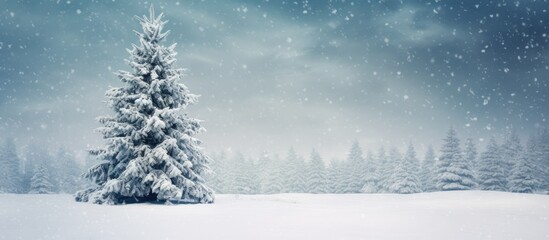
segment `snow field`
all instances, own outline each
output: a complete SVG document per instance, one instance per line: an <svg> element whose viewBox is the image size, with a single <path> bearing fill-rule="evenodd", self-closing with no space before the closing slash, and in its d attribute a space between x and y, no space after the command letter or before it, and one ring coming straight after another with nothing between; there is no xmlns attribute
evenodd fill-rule
<svg viewBox="0 0 549 240"><path fill-rule="evenodd" d="M478 191L456 191L405 195L389 194L319 194L233 195L218 195L215 204L166 205L160 204L131 204L118 206L102 205L75 202L70 195L26 195L0 194L0 239L166 239L437 239L498 239L549 239L549 196L541 195Z"/></svg>

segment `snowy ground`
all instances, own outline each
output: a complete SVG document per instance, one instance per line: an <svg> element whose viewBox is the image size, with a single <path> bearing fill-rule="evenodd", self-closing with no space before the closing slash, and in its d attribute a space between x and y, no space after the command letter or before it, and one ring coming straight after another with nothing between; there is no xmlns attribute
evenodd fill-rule
<svg viewBox="0 0 549 240"><path fill-rule="evenodd" d="M0 239L95 239L249 239L434 239L438 240L455 239L549 239L549 196L476 191L432 193L408 195L386 195L382 194L364 195L325 195L291 194L247 196L241 195L217 195L217 203L209 205L172 205L138 204L118 206L102 206L74 202L70 195L20 195L0 194Z"/></svg>

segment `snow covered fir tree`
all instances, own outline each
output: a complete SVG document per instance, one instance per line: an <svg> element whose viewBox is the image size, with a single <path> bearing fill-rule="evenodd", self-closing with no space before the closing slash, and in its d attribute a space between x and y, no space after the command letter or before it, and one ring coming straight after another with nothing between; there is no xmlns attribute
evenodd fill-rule
<svg viewBox="0 0 549 240"><path fill-rule="evenodd" d="M364 171L364 176L363 183L364 183L360 192L363 193L375 193L378 191L378 187L379 177L377 173L377 170L379 167L372 151L368 151L366 155Z"/></svg>
<svg viewBox="0 0 549 240"><path fill-rule="evenodd" d="M424 159L421 163L420 175L420 179L423 191L425 192L429 192L436 191L436 163L434 150L432 146L429 146L425 154Z"/></svg>
<svg viewBox="0 0 549 240"><path fill-rule="evenodd" d="M484 190L491 190L506 191L507 181L505 173L505 161L502 157L500 153L500 147L497 143L495 139L491 138L485 151L481 154L478 173L478 179L480 188Z"/></svg>
<svg viewBox="0 0 549 240"><path fill-rule="evenodd" d="M508 190L512 192L527 193L533 193L540 184L540 180L536 176L535 159L536 161L535 140L531 138L527 143L526 151L521 148L520 142L516 147L522 151L513 154L515 157L513 163L514 163L511 171L511 175L508 182Z"/></svg>
<svg viewBox="0 0 549 240"><path fill-rule="evenodd" d="M16 149L13 139L6 139L2 146L0 146L0 193L17 193L22 191L21 183L22 180L19 174L19 157L17 156Z"/></svg>
<svg viewBox="0 0 549 240"><path fill-rule="evenodd" d="M126 86L108 90L106 94L109 106L115 112L114 116L99 117L99 122L104 126L98 129L106 141L106 146L89 151L102 161L88 170L84 175L98 186L76 193L76 201L104 204L120 204L126 201L155 201L178 200L200 203L212 203L214 199L213 191L205 184L204 175L209 169L210 159L199 146L200 141L193 136L204 130L198 120L181 113L187 106L196 102L197 96L190 93L186 86L179 82L183 74L183 69L174 68L176 43L168 47L161 45L170 32L163 30L166 22L162 20L163 14L155 15L152 5L149 17L138 18L144 32L136 32L139 38L139 45L134 45L129 51L130 57L127 61L133 72L119 71L117 75Z"/></svg>
<svg viewBox="0 0 549 240"><path fill-rule="evenodd" d="M419 171L419 162L416 157L416 153L414 148L412 144L410 144L407 150L405 157L400 159L396 165L395 170L392 176L393 179L390 188L392 192L397 193L401 193L405 194L421 192L421 184L420 180L417 175Z"/></svg>
<svg viewBox="0 0 549 240"><path fill-rule="evenodd" d="M313 149L310 155L307 171L306 192L313 193L327 193L326 184L326 175L324 163L321 157L317 151Z"/></svg>
<svg viewBox="0 0 549 240"><path fill-rule="evenodd" d="M474 176L468 161L464 157L460 147L460 142L455 131L452 127L448 132L443 144L437 167L437 180L436 184L438 189L443 191L454 190L468 190L474 188L476 184L474 178Z"/></svg>
<svg viewBox="0 0 549 240"><path fill-rule="evenodd" d="M31 180L29 193L34 194L49 194L53 192L53 185L52 185L50 180L50 176L47 169L45 165L45 163L41 163L40 165L35 168L34 174Z"/></svg>
<svg viewBox="0 0 549 240"><path fill-rule="evenodd" d="M356 193L361 191L364 185L365 181L364 181L366 173L365 170L365 164L366 166L365 160L363 157L363 153L358 141L354 141L348 154L346 162L346 171L347 175L344 180L344 187L343 192L348 193Z"/></svg>

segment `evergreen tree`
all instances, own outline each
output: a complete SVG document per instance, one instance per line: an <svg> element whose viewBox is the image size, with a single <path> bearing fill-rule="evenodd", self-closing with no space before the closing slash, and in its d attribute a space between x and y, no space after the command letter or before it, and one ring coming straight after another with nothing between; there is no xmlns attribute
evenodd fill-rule
<svg viewBox="0 0 549 240"><path fill-rule="evenodd" d="M547 166L544 165L543 150L542 142L544 133L542 130L541 134L535 134L531 135L527 143L527 147L526 149L528 157L532 159L532 161L535 166L534 174L536 179L538 179L538 185L534 188L539 192L545 192L545 180L547 172Z"/></svg>
<svg viewBox="0 0 549 240"><path fill-rule="evenodd" d="M78 192L76 196L76 201L113 204L118 204L127 200L150 201L176 199L201 203L210 203L214 200L213 191L205 185L203 174L209 170L208 165L210 158L201 151L200 141L193 136L204 130L198 120L179 112L197 101L197 95L190 94L186 86L178 82L184 70L173 68L176 53L174 44L167 48L161 44L170 31L164 32L163 28L166 22L162 20L162 14L155 16L152 6L149 17L138 18L144 33L136 32L139 37L140 45L133 45L128 62L134 72L120 71L117 75L126 86L109 90L106 94L109 105L115 112L114 116L101 117L98 121L104 125L98 129L107 142L105 147L90 151L91 154L97 156L102 162L88 170L86 177L96 183L97 187Z"/></svg>
<svg viewBox="0 0 549 240"><path fill-rule="evenodd" d="M85 154L84 157L84 164L82 167L83 170L89 169L98 164L101 162L100 160L90 154ZM90 181L83 177L83 175L81 172L80 177L82 180L82 188L79 189L88 189L96 187L96 184Z"/></svg>
<svg viewBox="0 0 549 240"><path fill-rule="evenodd" d="M415 150L412 144L410 143L405 157L400 160L395 167L395 171L393 175L393 183L390 188L391 192L404 194L415 193L421 192L421 188L420 181L417 175L419 171L419 163L417 159Z"/></svg>
<svg viewBox="0 0 549 240"><path fill-rule="evenodd" d="M397 165L398 165L401 160L402 162L402 157L399 151L396 147L392 146L389 151L388 159L386 163L386 170L385 168L386 179L384 189L388 192L395 193L393 186L396 182Z"/></svg>
<svg viewBox="0 0 549 240"><path fill-rule="evenodd" d="M219 179L220 185L218 189L220 193L237 193L236 179L239 170L239 166L237 166L236 157L238 153L234 156L229 156L223 153L219 156L219 162L217 170L216 175Z"/></svg>
<svg viewBox="0 0 549 240"><path fill-rule="evenodd" d="M306 179L305 172L305 163L302 157L298 156L293 148L289 149L284 168L285 175L285 187L284 192L297 193L301 193L305 192L305 183Z"/></svg>
<svg viewBox="0 0 549 240"><path fill-rule="evenodd" d="M259 185L257 179L258 179L256 174L254 171L254 164L253 160L245 158L241 153L237 153L234 158L233 162L235 167L236 167L235 176L234 186L235 188L233 193L244 194L254 194L258 193Z"/></svg>
<svg viewBox="0 0 549 240"><path fill-rule="evenodd" d="M223 186L220 188L222 193L236 193L236 179L237 175L238 167L235 162L236 157L227 155L222 158L222 163L220 169L219 167L221 180Z"/></svg>
<svg viewBox="0 0 549 240"><path fill-rule="evenodd" d="M307 177L306 192L311 193L323 193L327 192L326 187L326 173L324 163L322 159L318 153L313 149L311 153L309 162L308 163L308 172Z"/></svg>
<svg viewBox="0 0 549 240"><path fill-rule="evenodd" d="M480 159L480 163L478 175L479 185L481 189L485 190L506 191L506 187L507 183L506 178L504 171L504 163L501 158L500 149L495 139L491 138L489 142L485 151L481 155Z"/></svg>
<svg viewBox="0 0 549 240"><path fill-rule="evenodd" d="M54 161L53 158L49 152L44 146L43 144L32 143L27 147L24 168L24 174L22 175L22 179L24 192L30 192L31 188L31 184L32 178L35 174L38 167L40 166L44 167L50 176L49 181L51 185L50 191L54 193L58 191L57 177L62 173L58 166L53 166ZM81 171L79 174L81 175Z"/></svg>
<svg viewBox="0 0 549 240"><path fill-rule="evenodd" d="M475 177L476 177L476 171L478 171L478 162L477 158L478 156L478 152L475 144L472 138L468 138L465 143L465 160L467 161L473 172Z"/></svg>
<svg viewBox="0 0 549 240"><path fill-rule="evenodd" d="M74 193L83 186L81 175L82 170L79 165L76 161L74 155L64 148L60 148L56 155L56 160L59 164L59 168L57 180L59 192L64 193Z"/></svg>
<svg viewBox="0 0 549 240"><path fill-rule="evenodd" d="M54 193L63 193L62 186L62 182L65 174L66 174L63 163L64 160L53 154L47 151L47 157L44 157L45 161L43 160L44 165L47 169L46 170L49 176L49 180L52 185L51 191ZM81 186L77 186L77 187L76 191L77 191L83 188ZM80 170L80 175L82 172Z"/></svg>
<svg viewBox="0 0 549 240"><path fill-rule="evenodd" d="M0 193L18 193L22 191L21 183L22 184L19 168L19 158L17 154L16 146L12 138L7 138L3 144L0 148Z"/></svg>
<svg viewBox="0 0 549 240"><path fill-rule="evenodd" d="M267 180L269 176L272 165L272 161L269 156L268 152L263 152L258 159L257 162L255 170L258 180L259 190L258 188L258 193L265 193L267 185Z"/></svg>
<svg viewBox="0 0 549 240"><path fill-rule="evenodd" d="M36 163L34 155L32 149L34 149L33 147L29 146L28 145L24 151L25 153L23 160L23 170L21 175L21 179L22 185L21 183L22 192L27 193L30 191L30 183L35 171L35 167Z"/></svg>
<svg viewBox="0 0 549 240"><path fill-rule="evenodd" d="M264 192L268 194L275 194L280 193L284 191L284 177L285 175L283 169L283 164L278 155L274 155L271 162L269 170L269 174L266 179L265 187Z"/></svg>
<svg viewBox="0 0 549 240"><path fill-rule="evenodd" d="M500 153L501 151L501 159L502 163L501 164L503 168L504 175L507 179L506 181L509 185L509 179L515 163L520 160L521 156L520 155L523 150L520 139L514 130L506 135L505 142L501 146ZM506 185L506 189L510 188Z"/></svg>
<svg viewBox="0 0 549 240"><path fill-rule="evenodd" d="M444 191L455 190L468 190L474 187L475 185L474 177L468 162L464 158L461 151L459 139L457 138L455 130L452 127L448 132L441 150L441 154L437 163L437 189Z"/></svg>
<svg viewBox="0 0 549 240"><path fill-rule="evenodd" d="M549 130L544 128L539 138L539 142L538 142L536 147L538 154L536 162L539 168L538 172L539 178L541 182L539 187L547 193L549 193Z"/></svg>
<svg viewBox="0 0 549 240"><path fill-rule="evenodd" d="M512 192L527 193L531 193L535 192L540 182L536 176L535 149L535 140L531 139L527 144L527 151L522 151L517 154L518 159L516 160L512 170L511 175L509 182L509 190Z"/></svg>
<svg viewBox="0 0 549 240"><path fill-rule="evenodd" d="M52 192L53 186L50 181L50 176L48 172L48 168L46 167L46 163L43 162L36 167L32 179L31 177L31 182L30 189L29 193L34 194L50 194L54 192Z"/></svg>
<svg viewBox="0 0 549 240"><path fill-rule="evenodd" d="M299 155L298 154L298 159L296 171L297 173L297 181L295 187L294 192L301 193L306 193L307 175L307 164L303 156Z"/></svg>
<svg viewBox="0 0 549 240"><path fill-rule="evenodd" d="M429 146L425 154L424 160L423 160L421 164L420 177L422 186L422 190L425 192L429 192L436 191L436 162L434 150L432 146Z"/></svg>
<svg viewBox="0 0 549 240"><path fill-rule="evenodd" d="M364 173L365 163L364 159L362 155L362 150L357 140L352 145L349 151L345 165L345 172L348 173L344 177L344 183L343 181L344 187L343 193L357 193L361 191L361 189L364 185Z"/></svg>
<svg viewBox="0 0 549 240"><path fill-rule="evenodd" d="M327 177L328 181L327 185L328 193L343 193L344 189L344 185L343 181L344 171L343 161L332 159L330 162L328 169L328 173Z"/></svg>
<svg viewBox="0 0 549 240"><path fill-rule="evenodd" d="M375 193L379 191L378 187L379 185L379 178L377 174L377 170L379 167L374 155L371 151L367 151L366 162L366 172L364 175L364 184L361 190L362 193Z"/></svg>
<svg viewBox="0 0 549 240"><path fill-rule="evenodd" d="M205 179L209 184L209 185L215 193L226 193L221 189L226 185L221 180L225 178L224 173L225 167L224 169L223 164L226 164L225 156L225 152L221 151L223 152L218 153L214 153L209 156L211 156L210 167L211 171L207 173L204 177Z"/></svg>
<svg viewBox="0 0 549 240"><path fill-rule="evenodd" d="M389 178L391 174L392 169L391 169L387 159L386 153L384 147L381 147L378 151L377 158L378 166L379 166L376 170L376 174L378 177L378 192L389 192L388 186Z"/></svg>

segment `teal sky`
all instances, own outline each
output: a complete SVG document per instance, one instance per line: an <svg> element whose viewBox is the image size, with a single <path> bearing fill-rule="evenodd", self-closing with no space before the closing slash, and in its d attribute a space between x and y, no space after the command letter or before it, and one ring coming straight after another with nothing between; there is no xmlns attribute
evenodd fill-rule
<svg viewBox="0 0 549 240"><path fill-rule="evenodd" d="M130 69L123 62L132 43L138 43L133 30L140 30L133 16L146 14L151 3L166 15L171 33L166 44L178 43L178 66L189 69L183 81L193 93L202 95L199 103L189 109L190 114L203 120L208 131L199 136L207 150L238 150L248 154L257 154L262 151L284 153L291 145L305 155L313 146L326 157L343 157L353 140L359 140L364 147L374 149L383 144L402 147L412 140L421 152L429 143L437 146L450 126L454 126L462 139L470 136L478 141L515 129L524 137L547 125L549 106L547 102L549 69L547 48L548 40L549 3L545 1L309 1L119 1L0 1L0 137L13 137L21 144L35 142L81 150L101 143L100 136L92 131L98 126L96 116L111 113L104 103L103 93L110 87L122 85L111 72Z"/></svg>

